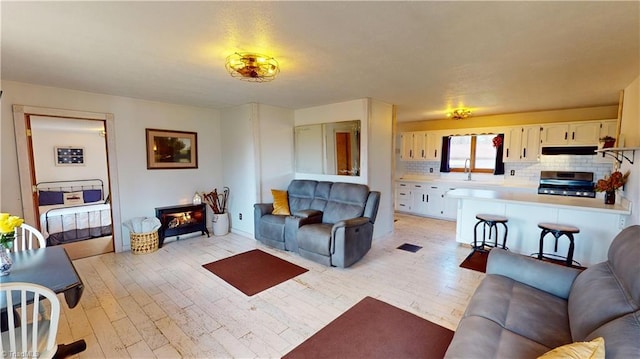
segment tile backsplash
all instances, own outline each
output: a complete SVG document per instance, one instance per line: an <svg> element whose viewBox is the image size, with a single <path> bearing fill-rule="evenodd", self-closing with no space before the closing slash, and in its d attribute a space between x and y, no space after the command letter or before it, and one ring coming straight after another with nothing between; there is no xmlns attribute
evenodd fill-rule
<svg viewBox="0 0 640 359"><path fill-rule="evenodd" d="M593 156L561 155L550 156L540 155L540 162L530 163L505 163L505 170L504 181L523 182L538 183L540 176L540 172L544 170L577 171L594 172L594 181L610 174L613 170L613 166L612 162L604 162L600 159L598 160ZM400 161L398 169L402 175L423 176L440 176L439 170L440 166L440 162L420 162ZM514 176L510 175L511 171L514 171Z"/></svg>

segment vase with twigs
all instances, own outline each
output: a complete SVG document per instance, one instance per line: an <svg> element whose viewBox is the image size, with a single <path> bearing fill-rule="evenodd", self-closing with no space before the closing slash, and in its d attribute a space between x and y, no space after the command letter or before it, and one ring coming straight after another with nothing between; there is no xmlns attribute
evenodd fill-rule
<svg viewBox="0 0 640 359"><path fill-rule="evenodd" d="M218 192L217 188L210 192L201 194L204 201L211 209L213 213L213 232L214 236L218 236L227 234L229 230L229 219L227 209L227 203L229 195L229 187L223 187L222 191Z"/></svg>

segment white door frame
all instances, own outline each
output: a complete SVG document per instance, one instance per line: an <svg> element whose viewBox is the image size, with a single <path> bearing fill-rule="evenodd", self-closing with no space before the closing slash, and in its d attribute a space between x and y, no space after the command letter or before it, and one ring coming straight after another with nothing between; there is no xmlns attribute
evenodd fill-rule
<svg viewBox="0 0 640 359"><path fill-rule="evenodd" d="M111 198L111 203L114 249L116 253L122 251L122 232L117 226L121 221L119 202L119 192L117 180L118 176L115 143L114 115L110 113L100 113L20 105L13 105L13 112L17 152L23 214L26 223L36 223L40 221L35 218L35 211L33 197L34 188L32 181L34 177L32 166L32 160L29 156L28 143L29 139L26 127L26 118L31 115L88 120L101 120L105 121L107 155L107 163L109 178L109 191Z"/></svg>

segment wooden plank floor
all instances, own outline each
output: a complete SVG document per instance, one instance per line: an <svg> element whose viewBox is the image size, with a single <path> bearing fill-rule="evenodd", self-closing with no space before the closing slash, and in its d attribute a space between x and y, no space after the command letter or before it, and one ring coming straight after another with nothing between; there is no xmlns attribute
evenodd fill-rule
<svg viewBox="0 0 640 359"><path fill-rule="evenodd" d="M269 248L252 239L233 234L210 238L200 236L167 242L163 248L152 254L110 253L73 261L86 286L80 305L73 309L64 306L59 328L58 343L68 343L81 338L87 342L88 349L76 358L277 358L285 354L366 296L374 297L454 330L471 296L484 274L457 267L471 250L455 243L455 223L396 214L395 234L374 240L372 250L359 262L347 269L325 267L290 253ZM255 248L258 248L310 270L306 273L249 298L203 268L204 264ZM395 249L405 242L425 247L416 253Z"/></svg>

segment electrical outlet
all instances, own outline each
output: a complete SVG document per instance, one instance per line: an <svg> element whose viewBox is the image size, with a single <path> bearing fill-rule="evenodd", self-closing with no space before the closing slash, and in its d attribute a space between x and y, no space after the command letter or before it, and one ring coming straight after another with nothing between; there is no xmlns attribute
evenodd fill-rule
<svg viewBox="0 0 640 359"><path fill-rule="evenodd" d="M619 221L618 225L619 229L624 229L626 224L626 216L622 215L619 215Z"/></svg>
<svg viewBox="0 0 640 359"><path fill-rule="evenodd" d="M239 213L239 220L242 220L242 213Z"/></svg>
<svg viewBox="0 0 640 359"><path fill-rule="evenodd" d="M429 168L429 173L433 173L433 168Z"/></svg>
<svg viewBox="0 0 640 359"><path fill-rule="evenodd" d="M510 176L515 176L515 170L511 170L510 172Z"/></svg>

